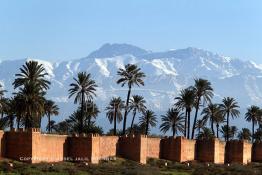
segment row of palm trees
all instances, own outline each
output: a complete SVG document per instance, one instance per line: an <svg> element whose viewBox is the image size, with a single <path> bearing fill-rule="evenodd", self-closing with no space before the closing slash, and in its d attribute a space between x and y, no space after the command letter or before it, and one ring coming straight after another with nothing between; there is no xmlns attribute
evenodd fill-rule
<svg viewBox="0 0 262 175"><path fill-rule="evenodd" d="M16 74L15 79L13 83L15 91L10 99L4 97L5 90L0 87L0 108L2 115L0 125L2 128L6 126L13 128L16 121L17 128L22 127L28 128L33 127L41 127L41 120L43 116L48 116L47 132L57 131L55 132L71 133L75 132L82 133L95 132L102 133L102 128L96 125L95 121L100 111L94 101L97 86L96 82L92 79L90 74L83 72L78 73L76 78L72 78L74 82L70 84L69 93L69 98L74 97L74 103L78 105L77 109L66 120L56 124L55 121L51 120L51 115L59 115L59 108L53 101L46 99L46 94L51 83L47 79L48 74L42 65L35 61L28 61L20 69L20 73ZM235 136L237 130L234 126L230 126L230 118L234 118L239 117L240 113L238 104L234 98L228 97L224 98L221 104L215 104L211 102L214 95L211 83L207 80L199 78L194 80L194 85L180 91L179 95L175 97L173 106L161 117L160 131L166 133L171 130L173 137L180 133L189 139L194 139L196 136L200 138L207 136L219 137L219 130L222 134L226 141ZM142 95L132 95L132 88L135 86L144 86L144 81L145 75L137 65L133 64L127 64L124 68L120 68L117 73L119 77L116 83L128 88L126 102L119 97L112 97L108 105L105 109L107 118L112 125L113 122L113 129L112 134L116 135L120 133L117 129L117 123L123 122L122 134L140 132L145 134L149 134L150 128L155 127L157 123L157 118L154 112L146 107L146 101ZM262 123L262 110L256 106L251 106L248 110L245 117L247 121L252 122L252 141L260 135L262 126L255 132L255 125ZM239 134L239 138L249 135L245 127ZM131 126L127 128L127 116L131 114ZM137 115L140 115L138 123L135 123ZM194 111L193 123L191 123L191 116ZM210 125L210 129L206 127L208 121ZM221 127L220 125L225 122L227 123ZM195 133L198 128L198 134ZM215 124L216 130L214 129Z"/></svg>

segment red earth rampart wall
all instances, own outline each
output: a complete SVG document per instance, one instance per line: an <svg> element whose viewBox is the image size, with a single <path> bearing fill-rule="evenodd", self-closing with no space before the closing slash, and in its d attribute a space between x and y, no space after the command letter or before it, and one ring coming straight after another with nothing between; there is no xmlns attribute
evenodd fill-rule
<svg viewBox="0 0 262 175"><path fill-rule="evenodd" d="M174 161L180 162L184 162L191 161L195 159L195 147L196 141L194 140L189 140L183 137L168 137L170 138L165 138L161 140L161 158Z"/></svg>
<svg viewBox="0 0 262 175"><path fill-rule="evenodd" d="M217 139L212 139L208 140L197 140L196 145L196 158L198 161L205 162L209 162L218 164L222 164L224 163L225 151L225 147L226 143Z"/></svg>
<svg viewBox="0 0 262 175"><path fill-rule="evenodd" d="M226 157L226 163L235 163L246 164L251 162L251 157L252 143L251 145L248 141L244 141L232 140L233 141L228 141L226 144L226 154L225 159Z"/></svg>

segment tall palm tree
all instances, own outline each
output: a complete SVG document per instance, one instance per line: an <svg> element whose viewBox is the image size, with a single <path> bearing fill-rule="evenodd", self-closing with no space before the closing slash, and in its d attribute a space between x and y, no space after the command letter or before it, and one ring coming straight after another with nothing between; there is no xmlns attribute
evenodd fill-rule
<svg viewBox="0 0 262 175"><path fill-rule="evenodd" d="M155 127L157 122L157 120L156 116L153 111L149 110L146 110L142 116L140 118L140 123L139 121L140 126L145 126L145 135L148 135L148 130L149 132L150 127Z"/></svg>
<svg viewBox="0 0 262 175"><path fill-rule="evenodd" d="M184 110L185 108L185 117L184 136L188 138L189 140L190 134L190 123L191 113L192 109L195 104L195 94L194 89L192 89L191 87L186 89L181 90L179 97L177 97L174 99L178 102L175 103L175 106L179 109Z"/></svg>
<svg viewBox="0 0 262 175"><path fill-rule="evenodd" d="M171 129L173 134L172 133L173 137L178 133L178 131L182 133L184 132L184 119L183 114L182 112L181 114L179 110L175 108L172 108L167 111L166 115L162 115L162 124L160 126L160 130L164 133L165 133Z"/></svg>
<svg viewBox="0 0 262 175"><path fill-rule="evenodd" d="M45 92L42 91L40 86L37 86L37 85L33 83L28 83L30 84L25 84L24 87L19 88L19 90L16 94L15 92L16 99L15 100L19 101L19 104L23 106L20 107L22 108L20 112L19 113L24 115L22 116L26 117L22 119L24 123L25 128L27 129L33 127L40 127L40 124L41 118L44 114L44 109L45 97L44 99Z"/></svg>
<svg viewBox="0 0 262 175"><path fill-rule="evenodd" d="M36 61L27 61L20 69L20 73L16 74L16 78L14 82L13 83L15 89L19 87L19 91L15 93L16 99L17 100L19 99L20 103L23 107L23 112L24 116L23 120L25 124L25 128L34 127L40 127L40 121L43 114L44 98L45 92L49 87L50 83L49 81L45 79L48 74L45 70L44 66ZM17 119L20 121L21 117L20 115Z"/></svg>
<svg viewBox="0 0 262 175"><path fill-rule="evenodd" d="M242 129L238 134L238 139L241 140L246 140L250 141L252 136L250 130L247 128L242 128Z"/></svg>
<svg viewBox="0 0 262 175"><path fill-rule="evenodd" d="M246 121L251 122L252 122L252 144L254 140L254 134L255 130L254 132L255 124L256 126L261 116L261 111L259 107L257 106L252 106L248 108L246 113L245 116Z"/></svg>
<svg viewBox="0 0 262 175"><path fill-rule="evenodd" d="M126 85L127 83L128 89L127 98L126 103L124 116L123 129L123 135L125 134L126 130L126 121L128 110L129 102L131 91L132 86L136 85L139 86L141 85L144 86L144 83L143 78L145 78L145 75L137 65L133 64L127 64L124 69L120 68L117 73L120 77L117 81L117 84L121 84L122 87Z"/></svg>
<svg viewBox="0 0 262 175"><path fill-rule="evenodd" d="M27 61L20 69L20 71L21 73L14 75L17 77L13 83L15 89L26 84L28 84L32 83L40 87L40 90L46 90L49 88L50 82L44 78L49 74L45 71L45 70L44 66L36 61Z"/></svg>
<svg viewBox="0 0 262 175"><path fill-rule="evenodd" d="M53 115L57 116L59 113L59 108L55 103L54 101L50 100L46 100L44 106L45 115L48 117L48 133L52 132L51 131L51 115Z"/></svg>
<svg viewBox="0 0 262 175"><path fill-rule="evenodd" d="M199 78L201 79L195 79L195 83L194 87L193 87L196 94L195 93L196 97L195 111L195 115L193 125L191 139L193 139L194 138L195 128L196 123L199 109L202 102L203 101L204 103L211 102L211 100L213 97L213 88L211 87L211 83L207 80L203 79Z"/></svg>
<svg viewBox="0 0 262 175"><path fill-rule="evenodd" d="M129 111L133 111L133 116L130 128L130 132L132 132L132 130L135 118L137 112L140 113L141 113L145 112L146 108L145 103L147 102L143 99L145 98L139 95L133 95L131 99L130 100Z"/></svg>
<svg viewBox="0 0 262 175"><path fill-rule="evenodd" d="M106 111L107 111L106 115L110 122L110 123L114 122L114 134L115 136L117 132L116 128L116 124L118 121L118 123L122 121L122 110L124 107L124 103L121 99L120 97L113 97L110 102L108 106L106 107Z"/></svg>
<svg viewBox="0 0 262 175"><path fill-rule="evenodd" d="M75 104L79 102L81 104L81 108L80 125L80 133L83 132L84 118L84 107L86 100L92 99L94 95L95 96L96 96L95 92L97 86L94 80L91 79L91 75L86 73L87 72L80 72L79 74L78 72L77 78L74 78L75 83L71 83L70 86L71 87L69 90L69 98L72 98L70 97L75 96L74 102Z"/></svg>
<svg viewBox="0 0 262 175"><path fill-rule="evenodd" d="M220 106L221 112L223 116L226 116L226 120L228 128L230 128L229 125L229 117L231 116L233 118L238 117L240 113L238 109L239 108L238 104L235 99L230 97L227 97L223 99L223 103ZM227 137L226 141L230 140L229 139L229 131L227 131Z"/></svg>
<svg viewBox="0 0 262 175"><path fill-rule="evenodd" d="M220 116L222 116L220 110L219 105L210 103L206 108L204 108L201 114L202 116L203 114L203 120L207 121L208 119L210 122L211 130L213 134L214 135L215 135L214 126L214 120L221 118Z"/></svg>

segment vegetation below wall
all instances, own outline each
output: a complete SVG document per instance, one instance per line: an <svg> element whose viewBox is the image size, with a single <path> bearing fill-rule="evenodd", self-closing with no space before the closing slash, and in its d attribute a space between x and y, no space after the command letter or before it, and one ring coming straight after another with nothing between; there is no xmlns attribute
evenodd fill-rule
<svg viewBox="0 0 262 175"><path fill-rule="evenodd" d="M262 175L262 164L251 164L246 166L240 165L229 165L231 166L222 165L204 164L196 163L184 164L175 163L167 161L161 160L151 159L148 161L148 165L141 165L135 162L118 158L116 160L108 162L106 161L101 162L99 165L89 165L82 163L75 163L65 162L52 164L48 163L34 164L28 164L14 161L4 160L0 160L0 174L15 175L81 175L119 175L123 174L132 175L185 175Z"/></svg>

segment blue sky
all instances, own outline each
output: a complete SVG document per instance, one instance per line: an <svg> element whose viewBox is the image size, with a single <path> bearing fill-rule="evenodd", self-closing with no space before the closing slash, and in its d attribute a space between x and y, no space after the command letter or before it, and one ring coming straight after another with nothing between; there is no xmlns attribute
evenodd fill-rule
<svg viewBox="0 0 262 175"><path fill-rule="evenodd" d="M0 59L16 59L30 57L50 60L54 59L65 60L87 56L92 51L96 49L105 43L130 43L141 47L155 51L183 48L190 46L204 49L230 56L245 59L251 59L262 64L262 0L102 0L75 0L0 0Z"/></svg>

